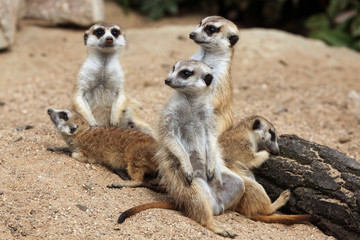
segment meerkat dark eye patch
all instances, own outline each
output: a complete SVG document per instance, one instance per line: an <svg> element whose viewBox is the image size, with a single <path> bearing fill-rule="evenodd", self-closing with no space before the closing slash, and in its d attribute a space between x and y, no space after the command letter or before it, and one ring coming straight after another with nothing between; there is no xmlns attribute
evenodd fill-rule
<svg viewBox="0 0 360 240"><path fill-rule="evenodd" d="M252 129L255 130L260 129L261 125L260 120L256 119L253 124Z"/></svg>
<svg viewBox="0 0 360 240"><path fill-rule="evenodd" d="M208 86L212 83L213 77L211 74L206 74L204 78L204 80L207 86Z"/></svg>
<svg viewBox="0 0 360 240"><path fill-rule="evenodd" d="M59 112L59 118L64 120L67 121L69 119L67 113L63 112Z"/></svg>
<svg viewBox="0 0 360 240"><path fill-rule="evenodd" d="M192 71L190 71L186 69L181 71L180 71L178 75L179 76L184 79L186 79L193 75L195 73Z"/></svg>
<svg viewBox="0 0 360 240"><path fill-rule="evenodd" d="M172 72L176 71L175 70L175 64L172 69Z"/></svg>
<svg viewBox="0 0 360 240"><path fill-rule="evenodd" d="M276 137L276 136L275 132L271 129L269 129L269 133L271 134L271 141L275 141Z"/></svg>
<svg viewBox="0 0 360 240"><path fill-rule="evenodd" d="M105 30L102 28L98 28L94 30L93 33L97 38L99 38L103 36L105 34Z"/></svg>
<svg viewBox="0 0 360 240"><path fill-rule="evenodd" d="M209 25L205 27L204 31L210 36L215 33L219 32L220 31L220 27L218 28L212 25Z"/></svg>
<svg viewBox="0 0 360 240"><path fill-rule="evenodd" d="M116 39L120 34L120 30L116 29L112 29L111 32L111 33Z"/></svg>
<svg viewBox="0 0 360 240"><path fill-rule="evenodd" d="M239 39L239 36L237 35L231 35L229 38L230 45L233 46L236 44Z"/></svg>

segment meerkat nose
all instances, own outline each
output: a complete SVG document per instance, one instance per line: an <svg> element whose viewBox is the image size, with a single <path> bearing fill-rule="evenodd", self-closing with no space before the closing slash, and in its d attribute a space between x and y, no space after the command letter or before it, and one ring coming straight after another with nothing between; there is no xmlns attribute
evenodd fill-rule
<svg viewBox="0 0 360 240"><path fill-rule="evenodd" d="M165 84L168 85L169 85L171 81L168 77L166 80L165 78Z"/></svg>
<svg viewBox="0 0 360 240"><path fill-rule="evenodd" d="M113 38L111 37L107 37L106 40L107 43L113 43Z"/></svg>
<svg viewBox="0 0 360 240"><path fill-rule="evenodd" d="M47 112L49 115L53 112L53 109L48 109Z"/></svg>
<svg viewBox="0 0 360 240"><path fill-rule="evenodd" d="M191 39L194 39L195 37L195 33L193 32L192 31L189 35L190 40Z"/></svg>

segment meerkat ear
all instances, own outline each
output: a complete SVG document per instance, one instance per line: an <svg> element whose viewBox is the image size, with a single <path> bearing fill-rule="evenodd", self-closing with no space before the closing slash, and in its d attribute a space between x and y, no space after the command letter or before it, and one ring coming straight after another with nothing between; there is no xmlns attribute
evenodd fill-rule
<svg viewBox="0 0 360 240"><path fill-rule="evenodd" d="M232 46L234 46L237 42L239 40L239 36L235 34L228 37L231 47Z"/></svg>
<svg viewBox="0 0 360 240"><path fill-rule="evenodd" d="M204 80L207 86L209 86L212 82L213 78L212 74L206 74L204 78Z"/></svg>
<svg viewBox="0 0 360 240"><path fill-rule="evenodd" d="M87 40L89 36L88 32L85 32L83 37L84 39L84 44L87 45Z"/></svg>
<svg viewBox="0 0 360 240"><path fill-rule="evenodd" d="M253 122L252 129L255 130L260 129L261 125L261 123L259 119L257 119Z"/></svg>

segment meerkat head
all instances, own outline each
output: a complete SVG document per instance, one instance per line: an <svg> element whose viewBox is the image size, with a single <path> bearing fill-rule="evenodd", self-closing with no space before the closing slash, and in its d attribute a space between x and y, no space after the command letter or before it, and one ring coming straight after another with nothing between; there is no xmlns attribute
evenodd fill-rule
<svg viewBox="0 0 360 240"><path fill-rule="evenodd" d="M277 137L275 129L271 122L264 118L259 116L252 116L248 118L247 119L248 123L248 127L253 135L257 144L258 144L258 150L265 150L271 153L271 154L278 155L279 153L279 147L277 141Z"/></svg>
<svg viewBox="0 0 360 240"><path fill-rule="evenodd" d="M114 24L100 23L94 25L88 30L84 33L84 42L88 49L94 49L98 50L102 52L113 52L117 51L121 49L125 46L125 40L124 35L119 26Z"/></svg>
<svg viewBox="0 0 360 240"><path fill-rule="evenodd" d="M89 126L84 118L79 114L77 112L65 109L65 110L48 109L47 112L55 126L57 127L60 133L64 136L73 136L78 134L82 132L89 127Z"/></svg>
<svg viewBox="0 0 360 240"><path fill-rule="evenodd" d="M224 49L224 50L232 48L237 42L239 38L239 32L237 26L231 21L219 16L210 16L201 20L199 25L194 31L189 34L189 38L199 45L205 49L210 50L215 50Z"/></svg>
<svg viewBox="0 0 360 240"><path fill-rule="evenodd" d="M212 82L213 77L211 69L205 64L201 62L193 60L183 60L178 62L173 66L173 70L169 73L168 77L165 81L165 84L178 91L193 95L197 95L210 90L210 86Z"/></svg>

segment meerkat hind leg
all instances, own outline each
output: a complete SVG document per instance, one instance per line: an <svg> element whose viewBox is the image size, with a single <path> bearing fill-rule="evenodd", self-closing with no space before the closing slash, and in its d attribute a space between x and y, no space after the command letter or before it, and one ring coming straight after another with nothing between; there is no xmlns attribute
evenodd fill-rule
<svg viewBox="0 0 360 240"><path fill-rule="evenodd" d="M284 206L288 201L290 198L291 193L290 190L284 190L277 199L271 204L271 209L270 207L271 212L268 214L273 214L275 212L280 208Z"/></svg>
<svg viewBox="0 0 360 240"><path fill-rule="evenodd" d="M229 170L230 169L225 168L221 173L222 177L222 185L220 186L213 186L216 188L215 193L217 195L218 203L219 204L223 205L223 210L228 209L230 206L239 201L239 200L243 195L245 191L245 188L243 179L234 173ZM223 212L217 212L215 208L214 211L214 215L218 215L222 213Z"/></svg>

